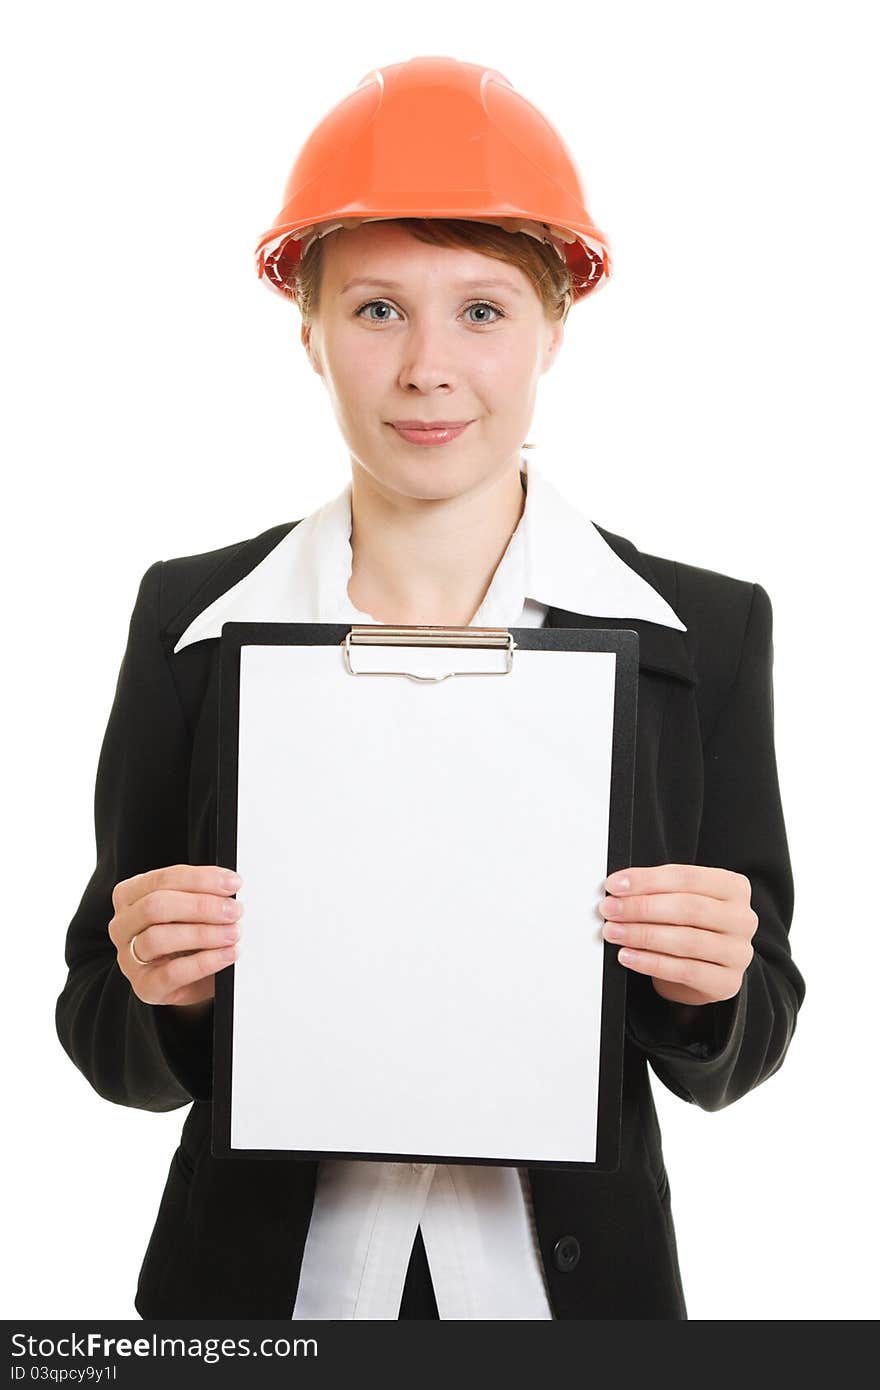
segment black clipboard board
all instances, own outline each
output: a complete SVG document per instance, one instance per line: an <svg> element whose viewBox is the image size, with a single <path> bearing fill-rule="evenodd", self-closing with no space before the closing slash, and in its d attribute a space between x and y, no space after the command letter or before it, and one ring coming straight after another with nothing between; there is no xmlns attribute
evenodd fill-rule
<svg viewBox="0 0 880 1390"><path fill-rule="evenodd" d="M233 1035L235 1003L235 962L217 973L215 983L213 1109L211 1151L215 1157L275 1158L309 1160L350 1159L508 1165L576 1171L612 1172L619 1169L623 1057L627 972L617 959L617 947L604 941L601 995L601 1033L594 1161L553 1160L522 1153L490 1156L268 1147L232 1147ZM575 628L444 629L423 627L393 630L429 642L429 634L463 632L476 643L481 633L501 633L510 640L511 662L514 651L611 652L615 656L606 874L628 866L631 852L638 685L639 635L631 629ZM370 644L381 643L382 634L393 631L378 625L356 629L349 624L248 622L226 622L222 628L220 651L217 830L218 864L238 870L239 730L242 653L248 647L343 647L350 661L352 634L362 634ZM577 996L569 977L561 982L565 1007L576 1006Z"/></svg>

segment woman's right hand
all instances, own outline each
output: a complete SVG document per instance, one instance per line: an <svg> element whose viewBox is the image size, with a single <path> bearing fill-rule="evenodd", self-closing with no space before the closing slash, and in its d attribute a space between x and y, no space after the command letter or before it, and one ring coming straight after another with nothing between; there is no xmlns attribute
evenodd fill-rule
<svg viewBox="0 0 880 1390"><path fill-rule="evenodd" d="M238 920L244 908L229 895L241 888L240 878L222 867L179 864L148 871L116 883L111 896L115 914L107 930L117 950L117 963L137 996L150 1004L189 1005L213 999L215 973L232 962L237 954ZM129 948L133 937L138 957L147 964L139 964Z"/></svg>

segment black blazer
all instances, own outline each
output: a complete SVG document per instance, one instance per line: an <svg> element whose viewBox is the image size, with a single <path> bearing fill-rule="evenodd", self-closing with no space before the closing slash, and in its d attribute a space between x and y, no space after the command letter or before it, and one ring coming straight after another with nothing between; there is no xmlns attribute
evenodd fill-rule
<svg viewBox="0 0 880 1390"><path fill-rule="evenodd" d="M630 541L598 528L607 544L670 603L687 627L687 633L645 620L602 619L550 608L548 626L631 628L641 636L632 864L683 862L728 868L748 875L759 924L753 939L754 955L735 998L694 1010L657 996L649 977L628 971L620 1170L610 1174L529 1169L541 1252L556 1318L686 1318L666 1169L647 1066L677 1097L711 1111L727 1106L773 1075L784 1061L806 988L789 950L794 888L774 755L771 603L762 586L639 552ZM95 805L97 862L66 935L68 977L56 1004L56 1030L66 1052L102 1098L153 1112L189 1106L137 1285L135 1307L144 1317L291 1317L314 1197L316 1161L214 1158L210 1152L213 1012L199 1024L137 998L120 969L108 933L115 883L138 872L175 863L215 864L219 639L204 640L171 653L193 618L258 564L296 523L284 523L248 540L200 555L155 562L142 578L96 774ZM559 1007L568 1007L566 981L559 980Z"/></svg>

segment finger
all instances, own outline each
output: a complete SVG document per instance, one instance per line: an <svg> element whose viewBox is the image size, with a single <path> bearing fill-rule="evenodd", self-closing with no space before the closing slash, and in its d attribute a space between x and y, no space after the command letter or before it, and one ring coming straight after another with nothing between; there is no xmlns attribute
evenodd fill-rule
<svg viewBox="0 0 880 1390"><path fill-rule="evenodd" d="M669 893L613 895L601 899L598 906L601 914L605 919L626 922L659 922L696 927L721 934L741 935L747 930L748 923L743 911L743 905L738 901L722 900L691 893Z"/></svg>
<svg viewBox="0 0 880 1390"><path fill-rule="evenodd" d="M743 944L739 939L713 931L649 922L625 924L606 922L602 932L605 939L626 948L688 958L721 965L729 968L742 967L744 960ZM139 954L145 955L138 944Z"/></svg>
<svg viewBox="0 0 880 1390"><path fill-rule="evenodd" d="M165 1005L193 1004L213 1000L215 992L213 975L210 975L201 980L175 991L170 995L166 997Z"/></svg>
<svg viewBox="0 0 880 1390"><path fill-rule="evenodd" d="M622 896L631 894L676 893L697 894L721 900L741 898L746 890L750 896L751 883L744 875L727 869L696 865L671 863L655 866L632 866L610 875L604 883L609 892ZM628 879L630 885L625 888L620 885L620 878Z"/></svg>
<svg viewBox="0 0 880 1390"><path fill-rule="evenodd" d="M126 922L133 932L140 932L155 924L205 923L219 925L238 921L244 910L243 906L238 900L231 897L200 891L182 891L175 889L157 889L136 900L127 911Z"/></svg>
<svg viewBox="0 0 880 1390"><path fill-rule="evenodd" d="M728 997L733 991L730 986L735 973L726 967L702 961L645 951L635 951L631 954L627 947L618 952L619 963L635 972L693 988L701 993L717 998Z"/></svg>
<svg viewBox="0 0 880 1390"><path fill-rule="evenodd" d="M240 938L240 929L235 922L223 925L173 922L151 926L135 934L137 955L146 963L152 963L161 957L230 945Z"/></svg>
<svg viewBox="0 0 880 1390"><path fill-rule="evenodd" d="M143 969L143 978L138 980L138 994L145 1002L165 1003L183 987L217 972L232 963L236 959L238 948L236 944L218 949L205 950L164 959Z"/></svg>
<svg viewBox="0 0 880 1390"><path fill-rule="evenodd" d="M234 872L217 865L199 865L177 864L149 870L121 881L114 888L112 897L114 909L117 913L132 905L140 898L150 893L171 888L191 892L204 892L228 895L238 890L234 882L230 882L229 875Z"/></svg>

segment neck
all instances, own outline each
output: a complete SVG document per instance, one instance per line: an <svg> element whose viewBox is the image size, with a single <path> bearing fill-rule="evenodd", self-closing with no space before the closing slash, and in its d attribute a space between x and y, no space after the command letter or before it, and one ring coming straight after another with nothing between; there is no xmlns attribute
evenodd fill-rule
<svg viewBox="0 0 880 1390"><path fill-rule="evenodd" d="M523 464L518 455L507 467L472 490L444 499L409 498L380 484L357 463L352 462L352 572L347 594L356 607L382 624L467 626L478 611L525 507L525 484L520 472Z"/></svg>

